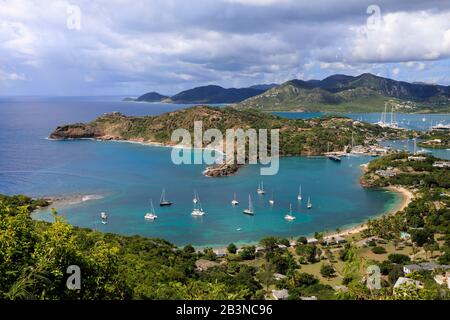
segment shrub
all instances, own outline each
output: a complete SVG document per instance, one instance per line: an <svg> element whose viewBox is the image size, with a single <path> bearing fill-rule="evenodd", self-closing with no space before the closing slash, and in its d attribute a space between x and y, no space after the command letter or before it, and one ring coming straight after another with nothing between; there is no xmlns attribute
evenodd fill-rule
<svg viewBox="0 0 450 320"><path fill-rule="evenodd" d="M402 254L389 254L388 259L390 261L393 263L398 264L405 264L410 262L411 260L409 256Z"/></svg>
<svg viewBox="0 0 450 320"><path fill-rule="evenodd" d="M336 272L333 266L329 264L323 264L321 267L320 272L322 276L326 278L330 278L334 277Z"/></svg>
<svg viewBox="0 0 450 320"><path fill-rule="evenodd" d="M237 250L237 248L235 244L234 243L230 243L227 248L227 251L232 254L235 254Z"/></svg>
<svg viewBox="0 0 450 320"><path fill-rule="evenodd" d="M384 247L376 246L375 248L374 246L371 250L373 253L378 254L383 254L387 252L385 248Z"/></svg>

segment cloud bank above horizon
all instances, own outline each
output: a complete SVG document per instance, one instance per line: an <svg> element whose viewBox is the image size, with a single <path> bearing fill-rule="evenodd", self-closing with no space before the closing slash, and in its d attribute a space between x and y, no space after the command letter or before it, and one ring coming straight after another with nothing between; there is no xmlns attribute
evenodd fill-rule
<svg viewBox="0 0 450 320"><path fill-rule="evenodd" d="M134 95L149 91L156 91L167 94L200 85L217 84L227 87L241 87L262 83L281 83L294 78L305 79L320 79L334 73L357 74L368 72L405 81L450 84L450 1L381 1L349 0L340 2L324 0L309 1L287 0L153 0L149 1L101 0L0 0L0 95Z"/></svg>

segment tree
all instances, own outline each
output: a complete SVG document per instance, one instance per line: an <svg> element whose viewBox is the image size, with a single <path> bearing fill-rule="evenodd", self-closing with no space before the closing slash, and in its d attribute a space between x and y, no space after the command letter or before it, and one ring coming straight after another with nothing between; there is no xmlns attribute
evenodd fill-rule
<svg viewBox="0 0 450 320"><path fill-rule="evenodd" d="M328 280L333 277L334 277L336 272L333 266L329 264L322 264L321 269L320 267L320 272L323 277L328 279Z"/></svg>
<svg viewBox="0 0 450 320"><path fill-rule="evenodd" d="M389 254L388 256L388 260L393 263L398 264L405 264L410 262L411 260L409 256L403 254L399 254L393 253L395 254Z"/></svg>
<svg viewBox="0 0 450 320"><path fill-rule="evenodd" d="M439 246L437 242L435 241L427 243L426 242L423 246L424 249L427 256L428 251L430 254L432 258L434 252L439 250Z"/></svg>
<svg viewBox="0 0 450 320"><path fill-rule="evenodd" d="M280 240L275 237L267 237L265 238L264 238L259 241L260 245L264 247L267 252L270 252L278 248L278 241Z"/></svg>
<svg viewBox="0 0 450 320"><path fill-rule="evenodd" d="M380 246L375 246L377 247L373 247L371 250L373 253L378 254L385 254L387 252L385 248Z"/></svg>
<svg viewBox="0 0 450 320"><path fill-rule="evenodd" d="M426 243L432 243L434 240L432 231L426 228L422 229L417 229L412 232L411 237L412 241L418 246L421 247Z"/></svg>
<svg viewBox="0 0 450 320"><path fill-rule="evenodd" d="M404 274L402 266L398 265L393 265L391 270L389 271L388 278L391 284L394 284L397 280L400 277L404 276Z"/></svg>
<svg viewBox="0 0 450 320"><path fill-rule="evenodd" d="M257 277L260 281L265 286L265 290L268 291L269 287L273 282L274 278L274 277L275 268L271 263L268 262L264 263L261 269L257 274Z"/></svg>
<svg viewBox="0 0 450 320"><path fill-rule="evenodd" d="M235 254L237 252L237 248L235 244L234 243L230 243L227 248L227 251L232 254Z"/></svg>
<svg viewBox="0 0 450 320"><path fill-rule="evenodd" d="M251 260L255 259L255 247L253 246L244 246L241 250L239 254L239 257L243 260Z"/></svg>
<svg viewBox="0 0 450 320"><path fill-rule="evenodd" d="M190 244L185 246L184 246L183 250L185 253L189 253L190 254L195 253L195 248L191 245Z"/></svg>
<svg viewBox="0 0 450 320"><path fill-rule="evenodd" d="M300 244L307 244L307 238L303 236L302 236L298 238L297 243Z"/></svg>
<svg viewBox="0 0 450 320"><path fill-rule="evenodd" d="M309 262L312 263L316 262L316 256L320 255L320 249L316 246L312 244L308 244L304 245L301 245L297 246L296 251L297 254L305 259Z"/></svg>
<svg viewBox="0 0 450 320"><path fill-rule="evenodd" d="M295 273L290 280L290 286L294 288L295 287L306 287L319 283L319 281L314 275L302 272L303 273Z"/></svg>

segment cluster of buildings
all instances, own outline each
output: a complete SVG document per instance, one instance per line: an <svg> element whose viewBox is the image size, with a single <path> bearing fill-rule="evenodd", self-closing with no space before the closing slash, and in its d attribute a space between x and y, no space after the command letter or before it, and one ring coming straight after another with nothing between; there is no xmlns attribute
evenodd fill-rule
<svg viewBox="0 0 450 320"><path fill-rule="evenodd" d="M437 161L433 163L433 167L440 168L450 168L450 161Z"/></svg>
<svg viewBox="0 0 450 320"><path fill-rule="evenodd" d="M388 178L393 177L396 175L397 175L397 171L392 167L389 167L385 169L380 169L375 171L376 174L382 177Z"/></svg>

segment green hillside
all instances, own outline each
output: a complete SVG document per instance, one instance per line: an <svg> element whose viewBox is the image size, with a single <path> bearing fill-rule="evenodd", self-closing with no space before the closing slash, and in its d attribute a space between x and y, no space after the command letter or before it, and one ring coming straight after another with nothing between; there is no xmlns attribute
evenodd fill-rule
<svg viewBox="0 0 450 320"><path fill-rule="evenodd" d="M246 109L250 108L265 111L299 111L360 112L382 112L386 106L400 112L450 112L450 87L435 85L410 83L397 81L368 74L363 74L357 77L341 75L333 75L321 81L313 80L309 81L291 80L260 95L248 99L236 105L237 109Z"/></svg>

